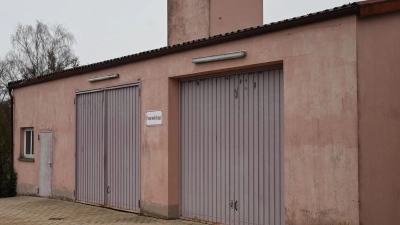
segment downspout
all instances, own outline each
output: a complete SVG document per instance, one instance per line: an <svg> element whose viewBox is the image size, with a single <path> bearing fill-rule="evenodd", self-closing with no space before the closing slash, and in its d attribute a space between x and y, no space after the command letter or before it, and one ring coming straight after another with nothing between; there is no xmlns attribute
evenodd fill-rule
<svg viewBox="0 0 400 225"><path fill-rule="evenodd" d="M14 113L14 109L13 90L12 88L8 87L9 94L10 98L11 109L10 122L11 129L10 140L10 145L11 163L11 167L13 170L14 172L14 155L13 151L14 147L14 138L13 140L14 134L14 116L13 118Z"/></svg>

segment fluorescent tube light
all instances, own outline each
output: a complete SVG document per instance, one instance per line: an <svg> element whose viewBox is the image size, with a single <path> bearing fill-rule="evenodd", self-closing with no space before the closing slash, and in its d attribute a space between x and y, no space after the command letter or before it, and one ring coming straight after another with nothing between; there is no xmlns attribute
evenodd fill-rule
<svg viewBox="0 0 400 225"><path fill-rule="evenodd" d="M246 51L236 51L238 52L233 52L217 55L203 57L195 58L192 59L192 63L202 63L216 61L229 59L240 58L246 56Z"/></svg>
<svg viewBox="0 0 400 225"><path fill-rule="evenodd" d="M93 82L98 81L110 79L117 78L119 77L119 74L113 74L109 75L103 76L91 78L88 79L89 82Z"/></svg>

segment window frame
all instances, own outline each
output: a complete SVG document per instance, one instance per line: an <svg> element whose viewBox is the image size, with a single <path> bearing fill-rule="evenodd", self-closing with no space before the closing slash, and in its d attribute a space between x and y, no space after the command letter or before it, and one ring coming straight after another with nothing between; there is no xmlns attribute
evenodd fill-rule
<svg viewBox="0 0 400 225"><path fill-rule="evenodd" d="M34 158L34 129L32 128L24 128L24 147L23 152L24 158ZM27 132L29 131L31 132L30 147L31 147L30 150L30 154L27 154L26 152L27 142L26 144L27 138ZM32 152L33 150L33 154Z"/></svg>

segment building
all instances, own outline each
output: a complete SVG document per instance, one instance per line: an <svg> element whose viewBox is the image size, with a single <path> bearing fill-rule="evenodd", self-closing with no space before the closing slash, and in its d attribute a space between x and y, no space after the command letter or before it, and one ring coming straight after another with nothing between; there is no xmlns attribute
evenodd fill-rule
<svg viewBox="0 0 400 225"><path fill-rule="evenodd" d="M169 0L169 40L170 46L63 71L34 79L11 82L9 86L13 101L14 166L18 176L17 193L63 198L166 218L184 218L230 224L400 224L400 176L399 172L400 122L400 62L400 1L373 1L359 2L270 24L254 27L260 22L260 0L246 6L230 1L231 11L224 11L225 1L185 1ZM234 21L241 11L252 28L242 29L243 24ZM220 34L227 27L236 31Z"/></svg>

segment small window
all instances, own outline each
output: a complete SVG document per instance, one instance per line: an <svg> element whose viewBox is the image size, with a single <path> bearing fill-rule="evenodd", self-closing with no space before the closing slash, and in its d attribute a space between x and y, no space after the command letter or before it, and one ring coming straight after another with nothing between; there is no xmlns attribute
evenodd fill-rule
<svg viewBox="0 0 400 225"><path fill-rule="evenodd" d="M28 128L24 129L24 157L27 158L33 158L34 156L34 133L33 128Z"/></svg>

